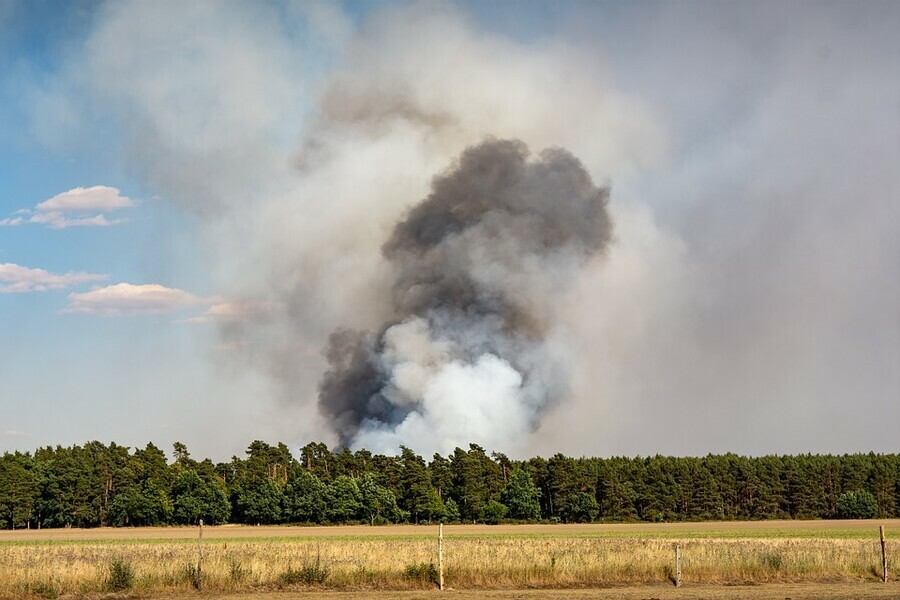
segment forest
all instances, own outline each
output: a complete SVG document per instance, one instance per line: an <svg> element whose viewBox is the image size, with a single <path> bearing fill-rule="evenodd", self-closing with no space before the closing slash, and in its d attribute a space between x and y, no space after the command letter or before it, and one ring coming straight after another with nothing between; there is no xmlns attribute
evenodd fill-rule
<svg viewBox="0 0 900 600"><path fill-rule="evenodd" d="M93 441L83 445L47 447L31 452L8 452L0 456L0 526L5 529L189 524L208 523L278 524L283 523L334 524L354 523L501 522L681 521L900 517L900 454L813 455L748 457L730 454L701 457L650 457L572 458L562 455L515 460L472 444L445 457L435 453L429 462L405 446L397 456L376 455L363 449L332 451L323 443L308 443L294 456L287 445L253 441L244 456L220 463L192 458L185 444L175 443L171 457L152 443L141 449Z"/></svg>

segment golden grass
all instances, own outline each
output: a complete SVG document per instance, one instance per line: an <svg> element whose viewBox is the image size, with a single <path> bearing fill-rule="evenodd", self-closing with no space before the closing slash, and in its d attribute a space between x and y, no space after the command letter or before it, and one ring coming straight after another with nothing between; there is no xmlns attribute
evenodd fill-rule
<svg viewBox="0 0 900 600"><path fill-rule="evenodd" d="M682 537L572 535L558 528L545 535L446 534L444 546L445 583L455 588L577 587L642 584L667 581L672 575L676 542L683 548L683 578L686 583L715 584L791 582L873 581L880 577L880 546L875 536L868 539L848 537L699 537L687 529ZM224 538L204 533L203 590L208 591L234 591L310 585L332 588L419 589L433 586L426 569L415 567L438 562L434 527L415 535L347 536L292 538ZM0 543L0 598L47 597L71 593L91 595L105 591L109 565L117 558L134 567L134 589L150 592L191 591L197 556L196 540L182 539L161 540L119 539L73 542L34 540ZM900 544L888 541L888 564L900 564ZM284 576L289 570L295 575L292 579Z"/></svg>

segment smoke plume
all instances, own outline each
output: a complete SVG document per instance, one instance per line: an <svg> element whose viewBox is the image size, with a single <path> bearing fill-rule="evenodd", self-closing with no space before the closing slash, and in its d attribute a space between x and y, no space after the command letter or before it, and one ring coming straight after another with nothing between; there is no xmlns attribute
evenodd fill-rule
<svg viewBox="0 0 900 600"><path fill-rule="evenodd" d="M158 233L146 238L146 277L247 309L155 331L172 345L147 347L147 359L119 352L108 361L121 386L98 375L91 394L113 406L124 396L153 413L137 425L130 411L102 411L121 419L115 430L136 432L133 444L159 439L157 415L180 415L166 431L202 454L228 458L252 439L285 440L295 448L315 439L392 451L401 443L424 455L474 441L517 457L555 454L670 454L889 451L900 416L900 214L900 171L897 3L627 3L475 3L393 2L345 11L340 2L124 1L100 4L53 74L40 71L3 89L24 91L3 106L25 106L38 143L62 156L123 162L133 176L160 207ZM562 146L579 158L596 183L606 176L616 182L615 198L605 206L573 157L557 149L533 159L516 142L479 142L489 136L520 140L533 150ZM73 401L57 439L87 414ZM8 389L31 393L34 381L22 374ZM610 235L606 210L615 222L615 249L602 256ZM157 362L162 375L133 390ZM32 416L35 429L46 425L43 407ZM458 164L431 182L457 156Z"/></svg>
<svg viewBox="0 0 900 600"><path fill-rule="evenodd" d="M374 334L342 329L332 333L326 353L329 367L320 384L320 410L331 419L343 443L377 450L394 448L405 440L436 439L444 450L471 440L506 448L534 426L543 408L565 393L565 375L543 343L553 315L548 308L554 291L566 287L589 258L604 250L611 239L612 223L607 211L608 189L596 186L578 159L562 148L546 149L531 161L527 146L522 141L489 139L464 151L455 165L434 180L429 196L410 210L394 228L381 250L392 269L392 318Z"/></svg>

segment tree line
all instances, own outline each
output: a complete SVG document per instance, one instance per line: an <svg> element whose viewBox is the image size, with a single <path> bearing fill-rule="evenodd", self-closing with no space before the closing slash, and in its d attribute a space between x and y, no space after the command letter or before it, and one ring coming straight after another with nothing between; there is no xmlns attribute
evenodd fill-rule
<svg viewBox="0 0 900 600"><path fill-rule="evenodd" d="M132 526L234 522L249 524L308 523L383 523L539 521L555 522L729 520L900 517L900 454L811 455L747 457L731 454L696 457L573 458L559 454L519 461L472 444L445 457L437 453L428 462L406 446L395 456L345 449L333 452L323 443L306 444L295 457L286 444L250 443L245 456L221 463L193 459L184 444L174 443L171 459L152 442L141 450L94 441L83 445L47 447L31 452L4 453L0 459L0 526L7 529L65 527Z"/></svg>

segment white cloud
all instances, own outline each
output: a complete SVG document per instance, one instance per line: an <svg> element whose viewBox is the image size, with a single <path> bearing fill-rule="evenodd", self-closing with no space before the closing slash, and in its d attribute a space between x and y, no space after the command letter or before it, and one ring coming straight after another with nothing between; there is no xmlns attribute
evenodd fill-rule
<svg viewBox="0 0 900 600"><path fill-rule="evenodd" d="M33 269L11 263L1 263L0 268L0 293L21 293L63 289L71 286L89 282L101 281L107 279L107 275L85 273L81 272L71 272L64 274L55 274L42 269Z"/></svg>
<svg viewBox="0 0 900 600"><path fill-rule="evenodd" d="M127 219L108 219L105 213L135 206L135 201L121 194L117 188L99 185L86 188L79 187L66 191L36 205L33 210L23 209L16 211L15 216L0 220L0 225L15 226L27 223L43 224L55 229L80 226L108 226L125 222Z"/></svg>
<svg viewBox="0 0 900 600"><path fill-rule="evenodd" d="M112 316L163 314L201 305L208 301L176 288L168 288L159 284L149 284L137 285L126 283L120 283L101 288L97 288L88 292L68 294L69 306L60 312L65 313L79 313Z"/></svg>
<svg viewBox="0 0 900 600"><path fill-rule="evenodd" d="M95 186L88 188L78 187L58 195L37 205L36 210L40 212L63 211L94 211L114 210L134 206L134 202L130 199L120 195L120 191L116 188L105 186Z"/></svg>

